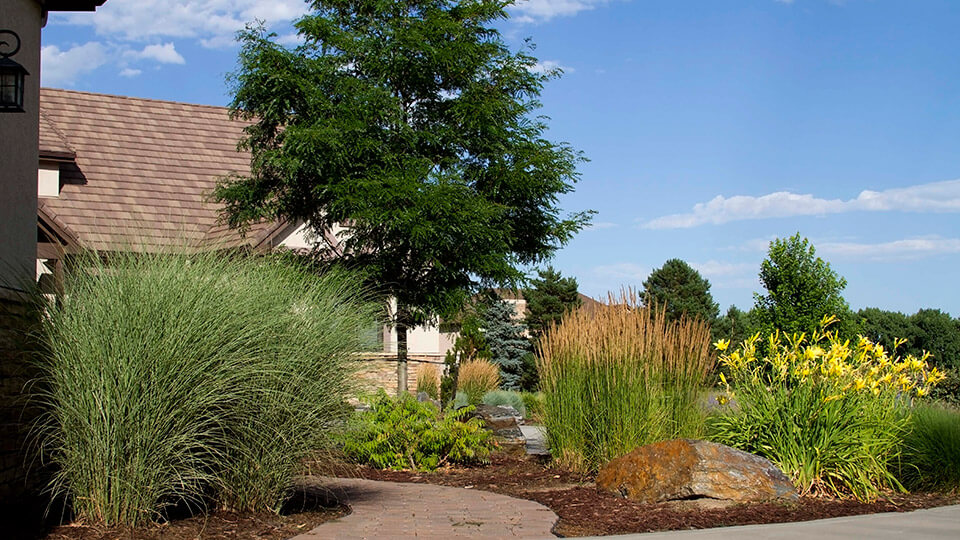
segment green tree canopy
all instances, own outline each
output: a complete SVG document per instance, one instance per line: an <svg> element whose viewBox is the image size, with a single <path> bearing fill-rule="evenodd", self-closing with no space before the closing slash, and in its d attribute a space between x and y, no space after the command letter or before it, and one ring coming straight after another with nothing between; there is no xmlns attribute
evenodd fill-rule
<svg viewBox="0 0 960 540"><path fill-rule="evenodd" d="M714 302L711 294L709 281L702 277L699 272L680 259L670 259L661 267L653 271L644 282L642 295L645 305L655 304L666 309L668 320L677 320L684 312L690 317L697 317L712 325L716 320L719 313L719 306Z"/></svg>
<svg viewBox="0 0 960 540"><path fill-rule="evenodd" d="M853 334L855 326L849 307L841 294L848 282L832 270L829 263L816 256L815 247L798 233L790 238L773 240L770 244L767 258L762 262L759 277L768 294L755 293L755 308L759 322L766 330L777 329L789 333L805 332L809 334L818 328L823 316L834 315L841 319L841 326L833 328L843 335Z"/></svg>
<svg viewBox="0 0 960 540"><path fill-rule="evenodd" d="M721 339L727 339L735 346L752 336L758 329L758 325L756 321L757 316L755 310L744 312L732 304L725 314L718 318L715 324L711 326L711 334L714 341Z"/></svg>
<svg viewBox="0 0 960 540"><path fill-rule="evenodd" d="M562 277L560 272L551 266L546 269L538 270L538 278L530 280L530 287L523 289L523 295L527 303L526 324L532 338L537 339L550 324L558 322L565 313L582 305L578 290L578 283L574 277Z"/></svg>
<svg viewBox="0 0 960 540"><path fill-rule="evenodd" d="M909 340L914 333L910 317L902 313L883 310L878 308L863 308L856 313L860 321L860 330L862 335L872 341L881 345L888 350L892 350L896 340L901 339ZM898 351L903 355L911 352L912 346L906 342Z"/></svg>
<svg viewBox="0 0 960 540"><path fill-rule="evenodd" d="M305 44L290 51L261 29L244 31L231 108L236 115L252 121L240 146L252 151L251 175L223 179L212 198L224 204L226 222L240 228L262 219L288 219L308 223L322 239L335 223L348 226L334 250L340 262L363 268L379 291L398 300L396 317L400 387L405 389L406 327L457 308L472 289L522 281L521 265L541 263L589 221L588 213L562 215L557 198L573 190L581 155L566 144L547 140L545 120L535 115L544 83L558 74L533 71L537 59L526 52L512 52L492 25L507 16L504 9L510 2L498 0L313 0L313 11L295 23Z"/></svg>
<svg viewBox="0 0 960 540"><path fill-rule="evenodd" d="M922 309L910 317L911 327L911 333L907 338L914 354L922 354L922 351L928 351L933 355L935 363L944 367L955 369L960 368L960 321L953 319L949 314L936 309Z"/></svg>

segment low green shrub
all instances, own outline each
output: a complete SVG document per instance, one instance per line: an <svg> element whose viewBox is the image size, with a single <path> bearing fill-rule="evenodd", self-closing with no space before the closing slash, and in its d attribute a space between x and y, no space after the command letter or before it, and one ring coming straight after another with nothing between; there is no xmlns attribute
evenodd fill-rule
<svg viewBox="0 0 960 540"><path fill-rule="evenodd" d="M904 398L912 394L923 395L942 377L937 370L928 368L924 358L892 358L883 348L862 337L854 346L824 329L834 320L826 318L822 328L807 341L804 335L785 336L775 331L766 341L766 356L757 354L759 335L755 335L733 352L727 352L728 342L721 340L717 345L722 352L720 360L731 377L720 376L737 405L711 418L713 440L771 459L790 477L803 493L852 494L861 499L873 498L883 489L903 489L889 468L898 460L909 417Z"/></svg>
<svg viewBox="0 0 960 540"><path fill-rule="evenodd" d="M344 452L350 458L361 463L367 463L380 468L426 470L433 470L445 464L487 463L492 447L491 432L485 429L481 420L477 418L467 418L473 407L443 412L431 403L418 401L411 396L392 398L381 389L370 401L372 411L358 412L344 440Z"/></svg>
<svg viewBox="0 0 960 540"><path fill-rule="evenodd" d="M359 279L339 272L320 277L276 259L217 254L186 255L166 254L113 254L107 262L94 254L76 257L64 280L64 292L55 304L39 299L43 325L37 364L41 376L32 387L32 403L43 411L34 432L43 458L55 471L49 490L67 499L78 519L89 522L134 525L161 518L169 505L214 505L235 510L278 510L286 498L301 459L329 440L331 430L345 418L342 402L353 378L355 352L363 349L366 329L373 325L376 306L361 301Z"/></svg>
<svg viewBox="0 0 960 540"><path fill-rule="evenodd" d="M910 489L919 489L953 491L960 490L960 409L934 404L921 404L914 408L910 417L909 430L904 440L903 452L899 466L899 477L902 483Z"/></svg>
<svg viewBox="0 0 960 540"><path fill-rule="evenodd" d="M482 402L484 404L494 406L510 406L517 410L522 416L526 417L526 408L520 392L503 390L495 390L486 393L483 397Z"/></svg>
<svg viewBox="0 0 960 540"><path fill-rule="evenodd" d="M522 392L521 397L523 401L526 413L525 418L537 420L542 413L543 409L544 398L542 392Z"/></svg>
<svg viewBox="0 0 960 540"><path fill-rule="evenodd" d="M564 316L560 324L550 328L540 340L539 374L543 396L542 421L547 430L551 452L561 465L576 470L596 470L609 461L643 445L672 438L702 436L705 427L703 412L696 406L713 363L709 348L710 340L709 327L701 321L682 318L677 322L668 322L664 310L645 308L635 294L625 293L594 312L574 311Z"/></svg>

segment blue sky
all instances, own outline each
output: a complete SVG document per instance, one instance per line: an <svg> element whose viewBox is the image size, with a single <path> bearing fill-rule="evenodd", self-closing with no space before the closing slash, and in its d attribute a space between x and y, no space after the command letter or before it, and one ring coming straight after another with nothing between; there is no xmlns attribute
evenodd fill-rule
<svg viewBox="0 0 960 540"><path fill-rule="evenodd" d="M513 18L499 27L516 48L529 36L538 45L535 54L545 66L560 66L566 74L545 88L543 113L552 118L550 137L571 143L589 158L576 192L562 200L568 210L596 209L595 224L558 253L553 264L565 274L577 277L582 291L595 297L625 285L639 285L651 271L672 257L688 261L712 282L712 293L723 309L732 304L749 309L760 285L756 277L770 239L802 233L849 283L844 295L854 309L871 306L908 312L934 307L960 316L960 60L960 2L949 0L528 0L511 9ZM110 0L95 14L53 14L44 32L42 84L55 87L217 105L230 102L226 74L234 68L237 50L232 36L247 20L263 19L287 42L293 43L289 22L307 9L301 0Z"/></svg>

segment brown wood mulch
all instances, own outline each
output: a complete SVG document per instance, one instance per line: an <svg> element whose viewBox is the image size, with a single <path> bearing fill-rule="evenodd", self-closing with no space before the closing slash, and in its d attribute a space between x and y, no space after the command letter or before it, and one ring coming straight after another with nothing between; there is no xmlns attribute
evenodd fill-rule
<svg viewBox="0 0 960 540"><path fill-rule="evenodd" d="M45 536L43 540L198 540L283 540L308 532L321 524L348 514L349 510L344 505L330 508L313 509L289 515L279 515L271 513L253 514L239 514L228 512L216 512L209 515L176 520L161 524L134 528L93 526L74 524L55 527Z"/></svg>
<svg viewBox="0 0 960 540"><path fill-rule="evenodd" d="M541 459L533 457L521 458L494 454L491 464L483 467L450 467L431 473L408 471L383 471L363 466L355 466L347 470L341 465L336 468L339 475L398 482L427 483L491 491L536 501L552 509L561 518L554 532L562 536L587 536L705 528L741 525L790 522L885 512L901 512L960 503L958 495L923 493L893 494L870 503L847 499L805 497L794 503L767 503L724 505L710 500L655 504L634 503L597 489L592 482L592 478L554 468Z"/></svg>

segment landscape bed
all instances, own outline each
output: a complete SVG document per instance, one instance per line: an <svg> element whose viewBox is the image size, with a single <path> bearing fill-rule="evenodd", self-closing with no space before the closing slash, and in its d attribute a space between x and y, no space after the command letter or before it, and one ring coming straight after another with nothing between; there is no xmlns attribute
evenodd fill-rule
<svg viewBox="0 0 960 540"><path fill-rule="evenodd" d="M381 470L366 466L339 464L331 471L340 476L354 476L374 480L433 484L489 491L535 501L547 506L560 517L554 532L560 536L588 536L706 528L756 524L792 522L885 512L902 512L960 503L960 495L938 493L887 494L872 502L826 497L804 497L795 503L724 504L712 501L647 504L635 503L598 490L593 483L593 477L551 467L545 459L532 456L522 458L501 454L493 454L490 465L471 467L447 467L431 472Z"/></svg>

